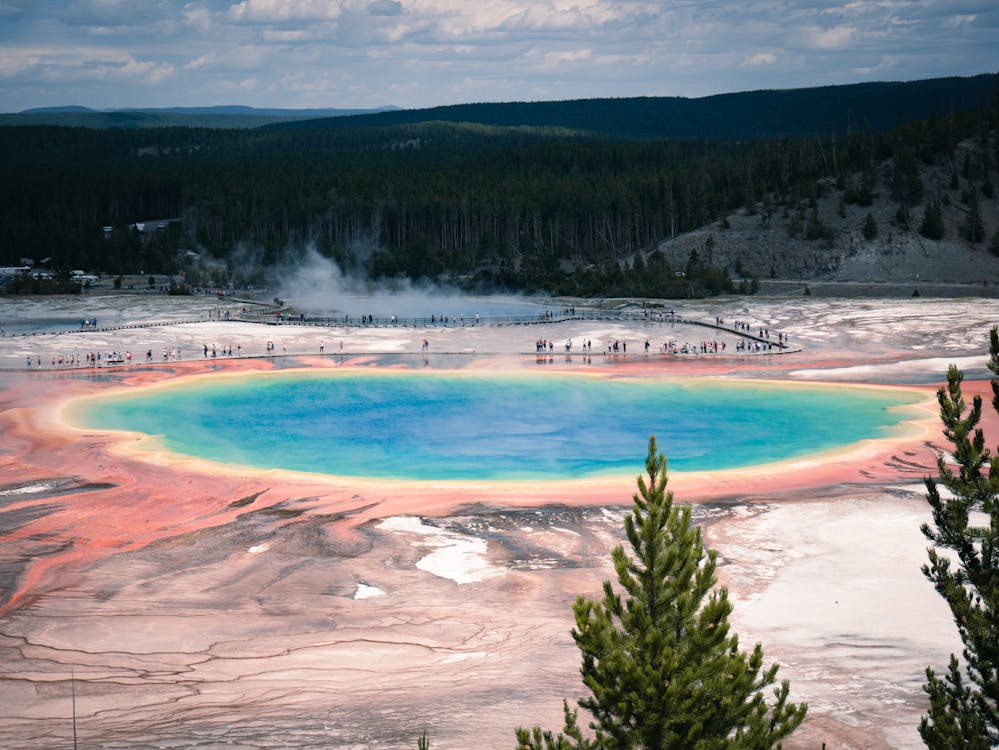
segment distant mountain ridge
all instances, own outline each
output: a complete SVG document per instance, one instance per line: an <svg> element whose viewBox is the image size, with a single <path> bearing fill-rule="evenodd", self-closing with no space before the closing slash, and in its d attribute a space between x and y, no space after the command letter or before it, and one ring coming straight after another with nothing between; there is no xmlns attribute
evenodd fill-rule
<svg viewBox="0 0 999 750"><path fill-rule="evenodd" d="M432 121L466 122L505 127L521 126L558 127L626 138L739 139L780 136L809 136L829 133L833 128L842 133L867 129L874 134L886 131L901 123L982 107L997 93L998 74L982 74L971 78L950 77L907 82L881 82L780 90L764 90L708 96L703 98L661 97L607 98L558 101L466 104L355 115L335 120L318 119L274 125L285 128L348 128L401 125Z"/></svg>
<svg viewBox="0 0 999 750"><path fill-rule="evenodd" d="M26 109L17 113L0 114L0 125L56 125L102 129L122 129L168 127L195 127L225 129L254 128L270 124L319 118L326 119L386 112L397 108L391 106L369 109L349 109L327 108L303 109L259 108L242 105L229 105L198 107L136 108L94 109L78 105L68 105Z"/></svg>
<svg viewBox="0 0 999 750"><path fill-rule="evenodd" d="M243 105L221 105L197 107L183 107L179 106L158 108L144 107L135 107L96 109L77 105L32 108L23 110L17 114L60 113L116 113L120 112L165 113L195 115L232 115L326 117L347 116L397 110L399 107L389 106L374 108L304 108L296 109L274 108L259 108Z"/></svg>
<svg viewBox="0 0 999 750"><path fill-rule="evenodd" d="M901 123L980 108L999 92L999 75L990 73L969 77L948 77L906 82L876 82L781 90L762 90L714 95L699 98L667 97L599 98L558 101L472 103L409 110L390 106L373 109L260 109L241 105L97 110L76 106L35 108L14 114L0 114L0 125L59 125L108 129L130 129L164 127L192 127L226 129L267 127L347 129L396 126L430 122L471 123L497 127L559 128L614 138L739 140L779 136L800 137L867 131L876 135Z"/></svg>

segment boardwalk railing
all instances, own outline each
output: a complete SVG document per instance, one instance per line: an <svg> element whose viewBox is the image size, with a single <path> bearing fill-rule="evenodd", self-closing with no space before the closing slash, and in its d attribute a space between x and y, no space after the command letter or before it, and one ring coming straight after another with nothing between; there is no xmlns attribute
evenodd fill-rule
<svg viewBox="0 0 999 750"><path fill-rule="evenodd" d="M584 320L619 321L626 320L631 321L646 320L650 322L688 322L670 313L643 313L639 311L623 311L588 309L574 309L570 310L548 311L536 314L502 315L486 315L471 314L415 316L411 317L392 315L351 315L320 317L301 314L276 313L266 314L257 313L241 315L233 319L277 325L304 325L330 327L413 327L423 328L444 327L503 326L548 324Z"/></svg>
<svg viewBox="0 0 999 750"><path fill-rule="evenodd" d="M785 345L773 341L763 333L754 333L753 329L730 326L714 321L706 321L677 315L674 311L640 310L603 310L591 308L548 311L538 314L480 316L472 315L406 317L373 315L325 317L314 317L281 313L273 313L269 315L242 315L238 320L274 325L314 326L332 328L398 327L433 328L461 328L479 326L520 326L552 324L574 321L636 322L694 325L712 329L783 349Z"/></svg>
<svg viewBox="0 0 999 750"><path fill-rule="evenodd" d="M352 315L320 317L282 312L247 312L221 317L154 321L103 327L84 327L59 331L45 331L10 333L11 337L56 335L70 333L111 332L174 325L213 322L239 322L278 326L297 326L331 328L467 328L479 326L522 326L554 324L576 321L637 322L693 325L712 329L782 349L786 346L750 329L733 327L714 321L706 321L677 315L674 311L644 310L604 310L593 308L566 308L533 314L483 316L475 314L441 315L406 317L394 315Z"/></svg>

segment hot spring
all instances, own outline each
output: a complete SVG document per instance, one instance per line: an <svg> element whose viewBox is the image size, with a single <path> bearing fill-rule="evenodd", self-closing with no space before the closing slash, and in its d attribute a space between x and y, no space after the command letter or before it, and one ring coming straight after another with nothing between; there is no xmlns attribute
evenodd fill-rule
<svg viewBox="0 0 999 750"><path fill-rule="evenodd" d="M344 476L417 480L550 480L640 473L649 435L654 434L673 471L708 471L740 468L817 454L865 440L895 436L916 413L910 407L921 400L920 393L905 389L779 383L745 380L616 378L565 373L495 374L356 370L200 376L78 401L71 407L70 420L91 429L125 431L153 437L156 448L226 464Z"/></svg>

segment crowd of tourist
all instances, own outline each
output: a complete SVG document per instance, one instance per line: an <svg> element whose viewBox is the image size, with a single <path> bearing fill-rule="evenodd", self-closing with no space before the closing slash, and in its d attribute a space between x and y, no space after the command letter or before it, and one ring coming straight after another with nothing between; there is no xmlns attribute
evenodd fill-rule
<svg viewBox="0 0 999 750"><path fill-rule="evenodd" d="M666 354L715 354L724 353L727 347L726 342L717 340L696 342L685 342L681 343L674 339L669 339L660 344L659 351Z"/></svg>
<svg viewBox="0 0 999 750"><path fill-rule="evenodd" d="M761 353L787 349L788 336L781 332L771 332L769 328L738 319L728 325L721 316L715 316L713 327L709 322L700 324L736 333L733 352L744 353ZM54 368L101 367L132 364L133 360L131 351L100 351L28 355L25 361L28 369L38 369L46 366ZM678 355L709 355L726 354L730 340L718 339L682 342L673 337L661 341L657 347L659 354ZM574 347L586 355L592 353L592 340L588 338L575 344L571 337L557 342L553 339L540 337L535 340L535 351L540 354L553 354L558 347L570 355ZM230 344L206 343L201 346L202 359L237 358L256 356L252 351L244 356L242 343ZM677 319L674 311L646 309L642 313L645 319L656 322L675 323ZM628 341L620 339L606 341L604 353L608 356L628 355ZM435 315L430 318L430 325L464 325L463 315L453 318ZM182 359L179 347L165 347L162 351L162 361L177 361ZM276 356L279 352L273 341L267 340L262 356ZM546 313L554 321L560 316L571 316L576 310L570 307L557 312ZM81 330L95 330L97 319L81 320ZM638 344L647 356L653 349L653 343L648 339ZM147 364L154 361L153 349L146 349L144 359ZM429 348L429 341L421 339L421 352L426 353ZM288 343L281 342L280 354L288 354ZM325 343L319 342L319 354L325 354ZM362 316L365 323L374 322L367 316ZM339 343L339 352L343 353L343 342ZM398 319L392 315L392 324L396 324ZM219 315L219 321L229 318ZM476 314L475 323L480 324Z"/></svg>

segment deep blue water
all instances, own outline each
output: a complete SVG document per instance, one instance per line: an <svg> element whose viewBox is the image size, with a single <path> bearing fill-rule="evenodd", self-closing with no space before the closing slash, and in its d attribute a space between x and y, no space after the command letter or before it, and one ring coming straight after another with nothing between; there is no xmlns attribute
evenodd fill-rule
<svg viewBox="0 0 999 750"><path fill-rule="evenodd" d="M159 436L169 450L222 462L338 475L414 479L541 479L580 478L607 473L641 474L649 435L654 433L673 470L690 471L736 468L806 455L869 438L885 437L906 415L895 407L917 401L911 392L859 389L846 386L782 386L748 381L620 380L564 374L489 376L470 373L354 373L270 374L237 379L221 377L164 389L137 389L122 396L91 401L77 410L74 418L93 428L129 430Z"/></svg>

